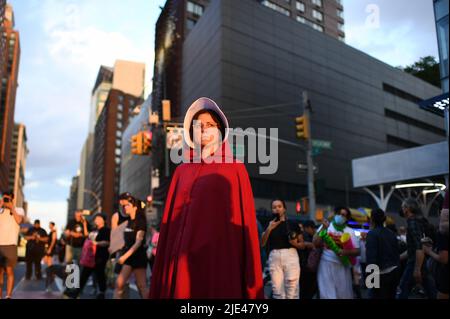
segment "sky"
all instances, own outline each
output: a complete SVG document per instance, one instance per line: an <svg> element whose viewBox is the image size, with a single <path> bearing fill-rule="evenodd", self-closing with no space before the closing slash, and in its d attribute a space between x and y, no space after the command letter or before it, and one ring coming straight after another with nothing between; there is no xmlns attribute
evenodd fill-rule
<svg viewBox="0 0 450 319"><path fill-rule="evenodd" d="M59 229L65 225L67 213L67 202L72 176L76 175L79 166L81 150L87 135L91 92L100 65L112 66L117 58L147 63L147 84L150 88L154 55L154 27L165 0L8 0L14 7L16 29L20 31L21 53L19 76L19 87L17 92L15 121L26 124L27 129L29 154L27 160L25 195L29 205L28 213L31 220L38 218L46 228L49 221L55 221ZM428 55L438 56L432 4L432 0L343 0L344 10L346 43L392 66L413 64L420 57Z"/></svg>

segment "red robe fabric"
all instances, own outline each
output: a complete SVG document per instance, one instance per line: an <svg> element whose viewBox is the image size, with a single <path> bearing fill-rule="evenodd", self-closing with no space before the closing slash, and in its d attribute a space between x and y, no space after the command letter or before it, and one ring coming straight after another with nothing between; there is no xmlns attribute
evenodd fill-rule
<svg viewBox="0 0 450 319"><path fill-rule="evenodd" d="M245 166L241 162L227 163L202 163L186 163L178 166L173 176L166 202L151 283L150 298L163 299L171 298L180 299L221 299L225 298L240 299L264 299L260 254L260 248L252 190ZM221 150L228 149L228 144L224 143Z"/></svg>

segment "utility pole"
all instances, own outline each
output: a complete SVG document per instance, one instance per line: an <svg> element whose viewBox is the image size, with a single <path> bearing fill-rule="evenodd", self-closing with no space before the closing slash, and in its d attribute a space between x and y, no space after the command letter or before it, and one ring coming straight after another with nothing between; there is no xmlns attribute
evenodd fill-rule
<svg viewBox="0 0 450 319"><path fill-rule="evenodd" d="M315 220L316 205L314 183L314 166L312 150L311 124L311 110L312 112L310 100L308 99L308 95L307 91L303 91L302 95L303 101L303 105L304 115L306 119L306 123L309 134L309 138L307 138L307 167L308 187L309 209L309 216L311 220Z"/></svg>

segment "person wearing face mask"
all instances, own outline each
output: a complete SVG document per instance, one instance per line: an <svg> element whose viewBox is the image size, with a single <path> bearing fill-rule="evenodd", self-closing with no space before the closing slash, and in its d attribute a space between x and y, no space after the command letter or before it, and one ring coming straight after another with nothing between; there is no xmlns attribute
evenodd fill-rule
<svg viewBox="0 0 450 319"><path fill-rule="evenodd" d="M299 299L299 288L300 272L301 272L298 253L296 248L300 249L300 241L298 237L298 226L288 221L286 217L286 205L284 201L280 199L276 199L272 201L272 212L275 218L271 221L262 236L261 243L263 247L268 245L269 257L268 261L272 284L272 295L274 299Z"/></svg>
<svg viewBox="0 0 450 319"><path fill-rule="evenodd" d="M150 298L157 299L189 299L193 298L222 299L263 299L263 280L259 246L259 241L252 189L245 166L234 158L228 143L229 126L226 116L213 100L204 97L195 101L187 110L184 121L184 163L178 166L173 175L165 205L151 281Z"/></svg>
<svg viewBox="0 0 450 319"><path fill-rule="evenodd" d="M449 299L449 271L448 256L449 234L449 195L447 189L445 196L443 205L440 216L439 225L439 230L437 242L437 250L435 253L430 246L424 245L423 247L424 253L432 258L437 261L438 265L435 275L435 279L437 291L437 299Z"/></svg>
<svg viewBox="0 0 450 319"><path fill-rule="evenodd" d="M326 229L326 234L335 242L339 249L338 253L334 251L329 246L325 244L319 265L317 277L320 294L320 299L353 299L353 283L351 265L344 264L341 257L357 257L360 253L359 241L355 234L353 229L347 226L347 222L351 219L351 211L346 207L336 207L334 211L334 217L331 223L325 220L318 232ZM344 234L349 234L352 248L348 248L344 249L341 239Z"/></svg>

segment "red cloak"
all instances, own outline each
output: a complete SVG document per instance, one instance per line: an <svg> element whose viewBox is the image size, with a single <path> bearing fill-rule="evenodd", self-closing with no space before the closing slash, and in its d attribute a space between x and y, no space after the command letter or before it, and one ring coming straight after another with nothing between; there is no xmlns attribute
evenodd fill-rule
<svg viewBox="0 0 450 319"><path fill-rule="evenodd" d="M203 299L203 298L264 299L259 241L252 189L245 166L235 160L233 163L205 163L186 163L178 166L173 176L167 198L163 217L155 262L152 273L150 292L150 298ZM222 154L227 154L228 145L226 141L222 144ZM205 107L211 109L215 107Z"/></svg>

